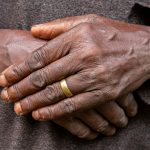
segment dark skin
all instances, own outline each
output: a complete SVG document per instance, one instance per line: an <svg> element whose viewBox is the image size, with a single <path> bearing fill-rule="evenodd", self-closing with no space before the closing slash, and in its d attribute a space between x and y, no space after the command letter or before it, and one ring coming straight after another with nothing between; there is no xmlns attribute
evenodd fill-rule
<svg viewBox="0 0 150 150"><path fill-rule="evenodd" d="M112 123L117 125L118 126L122 127L126 125L127 121L124 113L117 103L113 102L106 102L106 103L102 105L97 108L93 110L89 110L85 113L81 112L79 116L76 112L69 120L70 123L74 123L74 119L78 118L83 121L83 122L79 121L77 121L77 124L81 127L80 132L75 133L72 128L68 128L72 126L70 126L65 122L66 118L68 119L68 117L63 117L65 118L63 119L55 119L55 123L56 122L61 124L71 132L76 135L83 138L91 139L96 137L98 132L108 135L112 135L114 132L114 128L108 123L104 123L105 118L102 118L101 115L104 116ZM118 99L117 100L118 103L125 109L127 114L129 114L129 116L133 116L136 112L136 108L137 108L136 104L131 94L126 94L124 97L124 95ZM24 114L41 107L41 106L50 105L50 101L45 101L45 100L41 102L40 99L35 100L37 101L31 99L30 103L34 102L30 109L28 108L27 99L23 99L23 100L19 102L22 103L22 109L24 109L24 112L20 112ZM20 100L20 98L26 96L18 94L22 97L16 97L18 96L16 93L11 95L11 89L13 86L8 88L9 100L14 101L16 101ZM10 82L4 80L4 77L1 81L1 86L9 85L9 87L12 83L17 81L19 79L16 79L12 77ZM6 71L2 73L7 76L10 73L13 66L10 67L10 68L6 70ZM46 118L42 116L42 118L35 118L38 120L45 120L54 119L54 118ZM85 125L89 124L90 128L91 128L96 132L94 132L88 128L85 131ZM8 100L7 98L8 98L3 91L2 96L4 100ZM100 126L100 121L102 125L103 124L107 124L105 128ZM31 92L35 92L40 89L31 89ZM19 108L15 107L15 111L19 114L18 109ZM116 117L113 116L119 116L119 120L115 119ZM26 85L28 90L28 82L29 81L27 81L25 87ZM29 82L29 89L31 84ZM93 118L90 121L89 118ZM56 52L56 57L58 57L57 54ZM54 37L58 35L57 33ZM30 94L28 92L25 94ZM53 39L54 43L56 42ZM58 109L58 113L60 113L59 111ZM72 122L72 118L74 118L73 120ZM82 134L80 133L82 130ZM44 45L42 48L45 47ZM5 78L9 79L8 77ZM17 102L16 107L18 104ZM38 49L41 50L41 48ZM79 129L80 128L76 129L79 130ZM10 89L10 94L9 92ZM98 116L96 117L93 116ZM96 124L97 121L97 126Z"/></svg>

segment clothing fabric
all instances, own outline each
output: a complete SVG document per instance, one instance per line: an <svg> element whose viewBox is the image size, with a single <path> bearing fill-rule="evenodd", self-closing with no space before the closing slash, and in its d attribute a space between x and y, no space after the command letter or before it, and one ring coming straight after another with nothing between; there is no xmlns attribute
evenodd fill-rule
<svg viewBox="0 0 150 150"><path fill-rule="evenodd" d="M128 127L119 131L116 136L112 137L100 137L93 141L85 141L77 138L73 136L64 129L49 121L45 122L39 122L32 119L31 114L23 117L18 117L13 111L13 104L5 104L0 101L0 150L60 150L114 150L150 150L150 105L146 105L150 103L150 82L147 82L135 92L135 97L138 101L139 105L139 112L137 116L129 121ZM30 29L30 26L34 24L46 22L51 20L68 16L72 16L93 13L104 16L119 20L135 23L141 24L150 25L150 18L148 17L150 13L150 1L148 0L89 0L12 0L0 0L0 28L4 29Z"/></svg>

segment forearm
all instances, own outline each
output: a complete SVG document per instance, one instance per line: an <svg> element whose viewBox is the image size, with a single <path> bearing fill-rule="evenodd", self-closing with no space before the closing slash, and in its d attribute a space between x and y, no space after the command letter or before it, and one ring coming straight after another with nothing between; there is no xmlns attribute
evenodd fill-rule
<svg viewBox="0 0 150 150"><path fill-rule="evenodd" d="M150 28L149 26L141 25L136 24L128 23L125 22L112 19L103 17L101 16L97 16L96 14L97 18L96 16L96 21L98 21L100 23L104 24L109 25L123 31L127 31L131 32L132 30L132 32L139 31L143 31L150 32Z"/></svg>

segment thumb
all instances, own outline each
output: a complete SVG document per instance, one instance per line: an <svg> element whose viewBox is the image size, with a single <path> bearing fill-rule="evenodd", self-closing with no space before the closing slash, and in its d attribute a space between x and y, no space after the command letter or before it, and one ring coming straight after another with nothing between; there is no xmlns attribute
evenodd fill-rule
<svg viewBox="0 0 150 150"><path fill-rule="evenodd" d="M46 23L32 26L31 31L33 36L43 39L47 39L48 40L52 39L57 36L65 32L81 23L85 22L89 21L87 22L91 21L91 20L94 15L84 15L86 16L81 16L69 17L61 19L59 19Z"/></svg>

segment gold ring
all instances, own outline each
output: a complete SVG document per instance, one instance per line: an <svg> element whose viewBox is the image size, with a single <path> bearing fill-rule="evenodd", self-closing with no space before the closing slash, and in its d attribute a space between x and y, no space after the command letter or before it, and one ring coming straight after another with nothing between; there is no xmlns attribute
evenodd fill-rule
<svg viewBox="0 0 150 150"><path fill-rule="evenodd" d="M72 97L73 95L69 88L68 87L67 83L65 79L64 79L60 81L61 88L66 97Z"/></svg>

